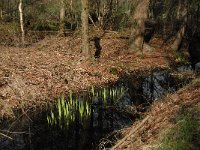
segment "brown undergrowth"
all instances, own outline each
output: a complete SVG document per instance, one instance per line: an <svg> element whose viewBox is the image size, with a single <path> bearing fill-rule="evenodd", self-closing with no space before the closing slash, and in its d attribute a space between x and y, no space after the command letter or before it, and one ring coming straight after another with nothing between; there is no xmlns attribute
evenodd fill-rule
<svg viewBox="0 0 200 150"><path fill-rule="evenodd" d="M138 70L146 70L157 67L162 68L168 67L169 63L169 58L174 58L164 51L164 48L160 48L162 41L155 38L150 42L151 46L155 47L155 50L151 52L147 52L143 54L132 53L128 52L128 40L125 38L102 38L100 42L102 49L101 58L91 61L86 61L82 55L80 50L81 44L81 39L77 36L72 36L70 37L61 38L57 37L47 38L27 48L9 47L0 46L0 113L1 117L14 117L15 115L14 110L18 109L25 113L30 110L33 111L40 107L47 107L47 104L53 102L57 97L67 94L69 90L76 92L87 89L91 86L100 86L108 83L117 81L122 75ZM95 48L92 40L90 44L93 55L95 52ZM111 70L115 70L116 74Z"/></svg>
<svg viewBox="0 0 200 150"><path fill-rule="evenodd" d="M130 150L139 149L143 150L158 149L159 146L158 141L163 132L167 129L171 128L171 127L179 112L183 109L191 108L195 106L200 103L200 79L198 78L193 81L193 82L177 92L173 94L170 94L162 98L154 103L151 107L149 111L144 115L144 119L139 120L134 123L130 128L126 129L122 132L124 136L124 138L118 141L115 146L111 148L112 150L116 149L120 150L125 149Z"/></svg>

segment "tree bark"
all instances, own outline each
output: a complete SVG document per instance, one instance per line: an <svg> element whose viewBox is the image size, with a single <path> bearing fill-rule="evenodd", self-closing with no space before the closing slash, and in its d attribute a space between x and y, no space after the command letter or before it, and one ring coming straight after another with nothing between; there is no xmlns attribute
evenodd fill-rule
<svg viewBox="0 0 200 150"><path fill-rule="evenodd" d="M82 6L81 20L82 22L82 52L85 57L90 58L91 56L90 49L89 51L89 46L88 27L89 26L88 23L89 10L88 9L88 0L81 0Z"/></svg>
<svg viewBox="0 0 200 150"><path fill-rule="evenodd" d="M183 20L182 24L179 30L176 35L176 37L171 47L172 50L177 51L179 48L181 44L183 37L184 37L187 24L188 19L187 6L187 0L185 0L183 4L181 2L180 4L182 8L181 15L183 16L179 17L183 19Z"/></svg>
<svg viewBox="0 0 200 150"><path fill-rule="evenodd" d="M64 0L61 0L60 3L60 36L65 36L65 4Z"/></svg>
<svg viewBox="0 0 200 150"><path fill-rule="evenodd" d="M130 49L134 51L142 51L143 49L144 39L145 25L145 21L148 17L148 11L150 3L150 0L138 0L137 3L133 17L133 23L132 32L130 38Z"/></svg>
<svg viewBox="0 0 200 150"><path fill-rule="evenodd" d="M20 0L19 3L19 13L20 19L21 33L21 40L23 46L25 43L25 33L24 28L23 15L22 2L22 0Z"/></svg>
<svg viewBox="0 0 200 150"><path fill-rule="evenodd" d="M179 48L181 44L183 38L185 34L186 26L187 21L186 20L188 19L183 19L185 20L181 26L178 32L177 33L176 37L171 47L172 50L177 51Z"/></svg>

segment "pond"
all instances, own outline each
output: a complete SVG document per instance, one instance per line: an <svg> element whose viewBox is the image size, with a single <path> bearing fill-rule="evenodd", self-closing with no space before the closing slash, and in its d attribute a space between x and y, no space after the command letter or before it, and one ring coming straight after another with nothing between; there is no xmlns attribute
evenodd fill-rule
<svg viewBox="0 0 200 150"><path fill-rule="evenodd" d="M189 80L176 78L167 71L165 70L153 70L147 75L142 75L138 76L137 74L120 79L117 83L100 88L91 87L90 91L77 94L70 92L69 97L59 96L57 103L53 106L49 106L48 111L42 112L27 121L27 116L25 121L22 119L16 121L12 124L4 125L0 132L14 134L13 140L6 138L0 139L0 149L5 150L80 150L84 150L101 149L105 146L110 147L116 139L115 134L111 136L113 132L129 126L132 124L135 119L139 118L139 112L145 111L151 103L159 97L169 92L173 92L189 82ZM110 135L108 140L106 137Z"/></svg>

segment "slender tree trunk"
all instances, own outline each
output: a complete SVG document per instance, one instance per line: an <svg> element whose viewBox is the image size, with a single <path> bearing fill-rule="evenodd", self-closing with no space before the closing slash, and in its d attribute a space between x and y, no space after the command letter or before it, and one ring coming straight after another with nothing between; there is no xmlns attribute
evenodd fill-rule
<svg viewBox="0 0 200 150"><path fill-rule="evenodd" d="M182 24L179 30L176 35L176 37L171 47L171 49L177 51L179 48L181 44L183 38L185 34L186 27L187 25L188 18L187 14L188 16L187 9L187 0L185 0L184 3L184 4L179 3L181 4L179 5L182 5L182 9L181 14L183 16L181 16L183 20Z"/></svg>
<svg viewBox="0 0 200 150"><path fill-rule="evenodd" d="M130 39L130 49L134 51L141 51L143 50L144 38L145 26L145 22L148 17L148 11L150 3L150 0L138 0L137 3L133 17L133 21L134 25L132 28L132 31Z"/></svg>
<svg viewBox="0 0 200 150"><path fill-rule="evenodd" d="M4 9L3 4L4 4L3 0L2 0L1 5L0 16L2 20L3 18L3 13Z"/></svg>
<svg viewBox="0 0 200 150"><path fill-rule="evenodd" d="M73 8L73 0L70 0L70 9L72 12Z"/></svg>
<svg viewBox="0 0 200 150"><path fill-rule="evenodd" d="M22 2L22 0L20 0L19 7L20 23L21 29L21 40L23 46L25 43L25 33L24 28L23 15Z"/></svg>
<svg viewBox="0 0 200 150"><path fill-rule="evenodd" d="M3 9L1 9L0 12L0 18L2 21L3 17Z"/></svg>
<svg viewBox="0 0 200 150"><path fill-rule="evenodd" d="M1 5L1 11L0 14L2 20L3 18L3 0L2 0Z"/></svg>
<svg viewBox="0 0 200 150"><path fill-rule="evenodd" d="M179 21L181 14L181 0L179 0L178 3L177 10L176 17Z"/></svg>
<svg viewBox="0 0 200 150"><path fill-rule="evenodd" d="M65 1L64 0L60 0L60 36L65 36Z"/></svg>
<svg viewBox="0 0 200 150"><path fill-rule="evenodd" d="M73 16L73 0L70 0L70 11L71 11L71 13L72 14L71 17L75 17ZM71 26L71 31L73 29L73 22L71 21L70 26ZM72 20L72 19L71 19Z"/></svg>
<svg viewBox="0 0 200 150"><path fill-rule="evenodd" d="M100 0L96 0L96 12L98 20L99 26L101 23L101 12L100 8L101 2Z"/></svg>
<svg viewBox="0 0 200 150"><path fill-rule="evenodd" d="M89 26L88 23L89 10L88 9L88 0L81 0L82 6L81 20L82 22L82 52L85 57L90 58L91 56L90 50L89 49L89 45L88 26Z"/></svg>
<svg viewBox="0 0 200 150"><path fill-rule="evenodd" d="M116 13L118 11L118 7L119 3L118 0L115 0L115 9Z"/></svg>

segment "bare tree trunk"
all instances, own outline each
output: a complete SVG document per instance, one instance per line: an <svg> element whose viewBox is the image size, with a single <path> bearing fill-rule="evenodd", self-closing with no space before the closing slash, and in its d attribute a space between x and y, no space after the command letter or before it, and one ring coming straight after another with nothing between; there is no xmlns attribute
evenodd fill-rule
<svg viewBox="0 0 200 150"><path fill-rule="evenodd" d="M70 10L73 15L73 0L70 0ZM73 29L73 22L72 21L70 22L71 30ZM72 14L71 17L73 16Z"/></svg>
<svg viewBox="0 0 200 150"><path fill-rule="evenodd" d="M21 40L23 46L25 43L25 33L24 28L23 15L22 2L22 0L20 0L19 7L20 23L21 29Z"/></svg>
<svg viewBox="0 0 200 150"><path fill-rule="evenodd" d="M59 32L60 36L65 36L65 4L64 0L61 0L60 3L60 34Z"/></svg>
<svg viewBox="0 0 200 150"><path fill-rule="evenodd" d="M3 0L1 3L1 9L0 7L1 11L0 9L0 16L2 21L3 17Z"/></svg>
<svg viewBox="0 0 200 150"><path fill-rule="evenodd" d="M181 45L182 40L185 34L186 26L187 21L186 20L188 19L183 19L185 20L181 26L181 27L177 33L176 37L171 47L171 49L177 51L178 50L180 45Z"/></svg>
<svg viewBox="0 0 200 150"><path fill-rule="evenodd" d="M118 0L115 0L115 7L116 13L118 11L118 7L119 3Z"/></svg>
<svg viewBox="0 0 200 150"><path fill-rule="evenodd" d="M183 22L178 32L177 33L176 37L171 47L171 49L177 51L179 48L181 44L183 38L185 34L186 27L188 19L187 8L187 0L185 0L183 4L180 3L181 6L182 4L182 8L181 15L183 16L181 16L183 20ZM179 11L178 13L180 13Z"/></svg>
<svg viewBox="0 0 200 150"><path fill-rule="evenodd" d="M88 4L88 0L81 0L82 6L81 21L82 19L82 53L83 53L85 57L90 58L91 54L89 49L89 45L88 28L89 24L88 26L88 15L89 17L88 13L89 15Z"/></svg>
<svg viewBox="0 0 200 150"><path fill-rule="evenodd" d="M181 0L179 0L178 3L176 17L178 19L180 19L181 13Z"/></svg>
<svg viewBox="0 0 200 150"><path fill-rule="evenodd" d="M130 49L134 51L141 51L143 50L144 38L145 26L145 22L148 17L148 11L150 3L150 0L138 0L137 3L133 17L134 26L133 27L130 39Z"/></svg>
<svg viewBox="0 0 200 150"><path fill-rule="evenodd" d="M72 12L73 8L73 0L70 0L70 9Z"/></svg>
<svg viewBox="0 0 200 150"><path fill-rule="evenodd" d="M2 21L3 17L3 9L1 9L0 12L0 18Z"/></svg>

